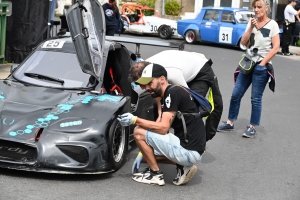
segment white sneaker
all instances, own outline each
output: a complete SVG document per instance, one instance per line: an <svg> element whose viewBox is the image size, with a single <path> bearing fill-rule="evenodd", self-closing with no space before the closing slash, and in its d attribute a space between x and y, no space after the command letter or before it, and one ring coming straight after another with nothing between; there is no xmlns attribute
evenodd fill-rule
<svg viewBox="0 0 300 200"><path fill-rule="evenodd" d="M195 165L191 165L193 166L185 166L181 168L177 167L177 176L173 181L174 184L177 185L182 185L190 181L197 171L197 166Z"/></svg>
<svg viewBox="0 0 300 200"><path fill-rule="evenodd" d="M163 173L160 171L156 172L158 173L152 173L154 172L150 171L150 168L146 168L144 172L134 173L132 177L133 180L141 183L150 184L154 185L156 184L161 186L166 184L165 183L163 176Z"/></svg>

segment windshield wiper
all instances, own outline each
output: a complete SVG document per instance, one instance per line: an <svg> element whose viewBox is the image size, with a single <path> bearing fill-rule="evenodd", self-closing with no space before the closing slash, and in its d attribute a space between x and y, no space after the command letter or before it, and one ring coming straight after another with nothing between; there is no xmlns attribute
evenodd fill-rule
<svg viewBox="0 0 300 200"><path fill-rule="evenodd" d="M35 73L31 73L27 72L25 73L24 74L24 75L29 77L34 78L42 79L56 82L60 83L62 85L64 84L64 80L52 77L45 75Z"/></svg>

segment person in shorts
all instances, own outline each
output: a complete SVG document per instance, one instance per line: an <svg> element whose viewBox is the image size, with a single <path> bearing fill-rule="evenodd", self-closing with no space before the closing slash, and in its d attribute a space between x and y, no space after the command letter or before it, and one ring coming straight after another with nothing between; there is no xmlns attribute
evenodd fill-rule
<svg viewBox="0 0 300 200"><path fill-rule="evenodd" d="M150 93L153 98L161 97L161 103L163 106L160 120L151 121L140 118L129 113L123 114L117 118L122 126L128 126L135 124L136 126L133 133L137 145L141 152L137 159L140 158L145 160L149 166L145 171L134 173L132 177L133 180L141 183L163 185L165 184L163 173L158 166L158 162L176 164L177 168L177 175L172 182L176 185L181 185L190 181L197 171L196 163L200 161L206 145L206 134L204 124L201 117L193 115L183 115L187 130L187 135L185 135L182 120L177 115L179 110L182 113L194 113L198 112L198 108L191 95L180 87L176 86L171 88L167 78L167 72L165 68L158 64L149 64L143 69L141 77L135 82ZM174 134L168 132L171 127L174 129Z"/></svg>

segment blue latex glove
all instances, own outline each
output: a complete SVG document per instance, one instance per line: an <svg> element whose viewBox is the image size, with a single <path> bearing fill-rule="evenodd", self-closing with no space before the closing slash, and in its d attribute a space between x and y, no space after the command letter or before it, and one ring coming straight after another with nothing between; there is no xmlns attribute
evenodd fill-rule
<svg viewBox="0 0 300 200"><path fill-rule="evenodd" d="M140 165L143 159L143 157L142 152L139 152L133 164L132 169L132 174L137 173L139 168L140 168Z"/></svg>
<svg viewBox="0 0 300 200"><path fill-rule="evenodd" d="M135 116L130 113L125 113L121 115L116 119L119 121L122 126L130 126L131 124L135 124L137 119L137 116Z"/></svg>

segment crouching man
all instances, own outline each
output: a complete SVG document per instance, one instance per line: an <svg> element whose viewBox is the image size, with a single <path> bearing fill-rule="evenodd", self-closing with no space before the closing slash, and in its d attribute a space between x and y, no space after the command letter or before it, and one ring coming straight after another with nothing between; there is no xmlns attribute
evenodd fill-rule
<svg viewBox="0 0 300 200"><path fill-rule="evenodd" d="M141 152L137 159L143 159L148 163L149 167L142 172L134 173L132 177L133 180L142 183L164 185L163 173L160 169L157 163L159 162L172 164L176 164L177 168L177 177L172 181L176 185L181 185L190 181L197 171L197 167L195 164L201 160L201 157L205 150L206 140L206 136L204 124L201 117L194 115L184 114L183 117L186 125L187 135L184 134L184 128L182 119L178 115L179 112L184 113L194 113L198 112L197 105L187 91L177 86L171 87L167 79L167 71L161 65L155 64L150 64L143 68L142 75L136 82L144 89L150 93L153 98L160 97L162 107L161 119L156 121L151 121L139 118L129 113L125 113L118 118L122 126L128 126L135 123L134 136L135 140ZM168 132L171 126L174 130L174 134ZM136 63L137 66L145 63Z"/></svg>

